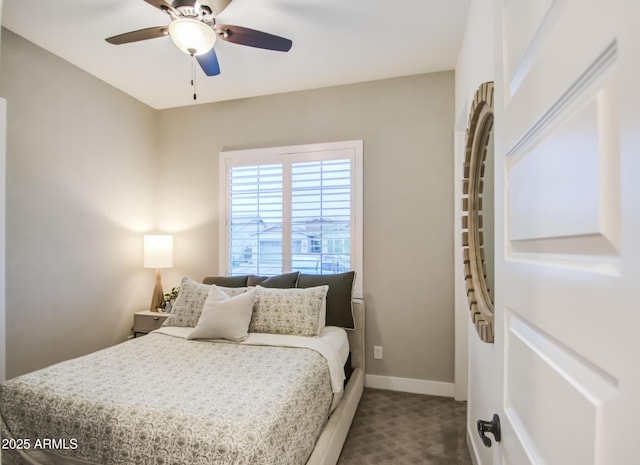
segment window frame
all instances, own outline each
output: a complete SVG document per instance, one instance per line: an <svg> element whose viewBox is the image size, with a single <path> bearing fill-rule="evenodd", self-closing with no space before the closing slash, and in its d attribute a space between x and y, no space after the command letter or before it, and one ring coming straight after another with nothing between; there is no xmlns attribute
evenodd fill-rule
<svg viewBox="0 0 640 465"><path fill-rule="evenodd" d="M222 150L219 154L219 210L220 214L219 229L219 273L225 275L229 274L229 264L230 198L229 171L231 167L277 163L298 162L338 159L351 159L351 229L350 233L351 247L350 253L351 269L357 271L353 291L354 298L363 298L363 292L363 140L346 141L239 150ZM291 249L283 251L283 273L289 272ZM291 190L283 186L283 204L291 203ZM290 222L291 212L283 208L283 223ZM283 241L290 242L290 235L283 230ZM291 177L290 170L284 169L283 176Z"/></svg>

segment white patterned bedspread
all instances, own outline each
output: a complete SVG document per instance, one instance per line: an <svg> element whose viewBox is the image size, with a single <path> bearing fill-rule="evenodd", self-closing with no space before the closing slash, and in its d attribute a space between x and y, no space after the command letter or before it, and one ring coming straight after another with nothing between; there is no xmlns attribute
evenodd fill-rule
<svg viewBox="0 0 640 465"><path fill-rule="evenodd" d="M152 334L82 357L61 363L8 381L0 386L0 411L2 415L2 439L29 440L30 452L39 454L38 446L47 448L44 439L56 440L55 449L46 451L58 464L60 458L72 458L73 462L105 465L158 464L203 464L301 465L305 463L327 419L332 398L332 388L327 360L314 349L193 341L161 334ZM6 449L2 451L2 463L24 463L16 453Z"/></svg>

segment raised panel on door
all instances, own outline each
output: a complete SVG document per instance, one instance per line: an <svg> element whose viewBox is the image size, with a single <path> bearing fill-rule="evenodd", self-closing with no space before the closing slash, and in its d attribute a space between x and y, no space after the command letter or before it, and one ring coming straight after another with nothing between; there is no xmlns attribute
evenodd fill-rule
<svg viewBox="0 0 640 465"><path fill-rule="evenodd" d="M620 102L621 56L632 52L618 33L621 3L592 0L562 0L534 2L517 0L497 2L496 18L501 18L501 53L496 106L496 152L501 162L497 169L498 201L503 214L497 227L501 253L497 265L499 282L496 297L496 342L501 359L501 401L503 437L495 462L510 465L555 464L613 465L615 452L610 437L625 433L615 419L620 416L621 386L628 373L626 358L628 304L633 273L640 280L639 272L625 267L632 249L623 245L634 227L623 217L625 202L629 202L620 186L622 176Z"/></svg>

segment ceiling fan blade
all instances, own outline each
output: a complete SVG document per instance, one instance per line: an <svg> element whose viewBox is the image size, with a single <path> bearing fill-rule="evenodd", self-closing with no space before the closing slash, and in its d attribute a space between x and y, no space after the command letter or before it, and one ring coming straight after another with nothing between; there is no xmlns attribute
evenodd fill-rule
<svg viewBox="0 0 640 465"><path fill-rule="evenodd" d="M117 45L151 39L161 37L168 36L168 26L159 26L157 27L152 27L121 34L105 39L109 43Z"/></svg>
<svg viewBox="0 0 640 465"><path fill-rule="evenodd" d="M271 50L285 52L289 51L292 46L292 41L282 37L244 27L232 25L216 25L214 28L220 38L226 41L242 45Z"/></svg>
<svg viewBox="0 0 640 465"><path fill-rule="evenodd" d="M195 57L203 70L207 76L214 76L220 74L220 70L218 61L216 53L213 47L210 51L204 54L195 56Z"/></svg>

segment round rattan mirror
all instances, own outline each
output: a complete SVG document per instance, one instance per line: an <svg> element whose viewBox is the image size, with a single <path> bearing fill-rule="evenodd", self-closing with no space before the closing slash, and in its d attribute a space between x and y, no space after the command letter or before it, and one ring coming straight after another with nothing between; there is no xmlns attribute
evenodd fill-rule
<svg viewBox="0 0 640 465"><path fill-rule="evenodd" d="M462 241L466 289L472 320L479 336L485 342L492 343L494 339L493 286L494 288L493 265L494 252L493 247L493 155L493 82L485 82L476 91L470 111L466 139L463 178L463 212L462 222L463 234Z"/></svg>

